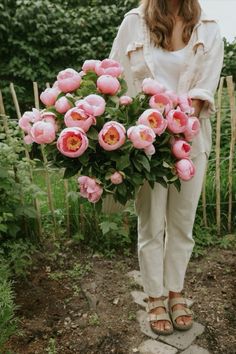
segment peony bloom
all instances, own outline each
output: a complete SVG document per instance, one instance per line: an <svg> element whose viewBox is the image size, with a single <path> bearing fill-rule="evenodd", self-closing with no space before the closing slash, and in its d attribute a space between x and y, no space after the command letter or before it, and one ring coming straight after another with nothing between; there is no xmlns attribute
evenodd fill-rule
<svg viewBox="0 0 236 354"><path fill-rule="evenodd" d="M182 112L187 113L185 114L193 115L195 110L193 106L192 108L192 101L190 97L186 94L178 97L178 104Z"/></svg>
<svg viewBox="0 0 236 354"><path fill-rule="evenodd" d="M95 69L96 65L97 65L102 62L100 60L96 60L90 59L92 60L85 60L85 61L82 67L82 71L85 73L89 72L87 71L91 71L95 72Z"/></svg>
<svg viewBox="0 0 236 354"><path fill-rule="evenodd" d="M78 179L78 181L80 189L80 195L85 198L87 198L90 202L95 203L99 201L103 192L103 188L97 183L95 179L85 176L80 176Z"/></svg>
<svg viewBox="0 0 236 354"><path fill-rule="evenodd" d="M144 149L144 151L147 156L151 156L155 154L155 146L152 144L150 145Z"/></svg>
<svg viewBox="0 0 236 354"><path fill-rule="evenodd" d="M173 133L177 134L182 133L185 131L187 124L188 119L187 115L179 110L171 110L167 115L166 120L167 118L168 128L172 133Z"/></svg>
<svg viewBox="0 0 236 354"><path fill-rule="evenodd" d="M175 157L179 159L185 159L189 157L191 149L191 147L185 140L181 139L176 139L172 145L172 152Z"/></svg>
<svg viewBox="0 0 236 354"><path fill-rule="evenodd" d="M195 167L193 163L190 159L182 159L175 163L176 170L179 177L181 179L185 181L187 181L191 179L194 176L195 172Z"/></svg>
<svg viewBox="0 0 236 354"><path fill-rule="evenodd" d="M58 131L58 127L56 119L57 118L55 113L47 111L46 111L41 114L42 117L42 121L49 123L51 123L54 127L56 132Z"/></svg>
<svg viewBox="0 0 236 354"><path fill-rule="evenodd" d="M97 87L99 91L100 92L104 94L114 95L118 92L120 88L120 84L117 78L110 75L103 75L99 77L97 81Z"/></svg>
<svg viewBox="0 0 236 354"><path fill-rule="evenodd" d="M159 110L163 115L163 113L167 114L172 108L173 106L171 101L168 95L164 94L157 94L153 96L150 99L149 103L150 107Z"/></svg>
<svg viewBox="0 0 236 354"><path fill-rule="evenodd" d="M81 128L77 127L69 127L71 128L66 128L62 130L57 141L57 147L60 152L64 155L69 157L74 158L81 156L85 151L88 147L88 139L85 133Z"/></svg>
<svg viewBox="0 0 236 354"><path fill-rule="evenodd" d="M101 147L108 151L116 150L120 147L125 143L126 135L125 136L126 131L123 125L115 121L112 121L105 123L98 135L98 140Z"/></svg>
<svg viewBox="0 0 236 354"><path fill-rule="evenodd" d="M98 116L102 115L105 111L106 103L103 97L100 96L95 94L91 94L87 96L82 100L78 100L76 103L76 107L77 107L84 110L88 115Z"/></svg>
<svg viewBox="0 0 236 354"><path fill-rule="evenodd" d="M100 62L96 64L95 68L95 72L96 72L98 76L106 75L110 75L114 77L118 77L123 71L123 69L119 62L115 60L109 59L105 59Z"/></svg>
<svg viewBox="0 0 236 354"><path fill-rule="evenodd" d="M178 99L179 99L177 94L173 91L171 90L167 90L166 92L165 90L165 95L167 95L171 101L174 108L175 107L178 105Z"/></svg>
<svg viewBox="0 0 236 354"><path fill-rule="evenodd" d="M32 111L26 111L23 115L19 120L19 124L20 128L26 132L27 133L29 133L31 129L33 123L37 122L38 121L42 120L41 114L39 110L34 108L33 109Z"/></svg>
<svg viewBox="0 0 236 354"><path fill-rule="evenodd" d="M58 86L61 91L65 93L73 91L79 88L80 86L81 81L81 77L79 73L73 69L69 68L62 71L61 70L57 76Z"/></svg>
<svg viewBox="0 0 236 354"><path fill-rule="evenodd" d="M55 124L53 124L49 122L41 121L37 121L39 122L34 123L31 129L30 134L32 138L32 140L38 144L48 144L54 141L56 137L55 128Z"/></svg>
<svg viewBox="0 0 236 354"><path fill-rule="evenodd" d="M128 138L132 141L134 147L140 149L144 149L151 145L154 142L155 138L155 134L153 130L149 127L145 125L139 124L139 125L131 127L128 129L127 134Z"/></svg>
<svg viewBox="0 0 236 354"><path fill-rule="evenodd" d="M49 106L51 106L55 104L56 99L60 92L58 88L54 87L55 88L47 88L41 93L40 98L40 99L44 105Z"/></svg>
<svg viewBox="0 0 236 354"><path fill-rule="evenodd" d="M138 124L142 124L148 126L153 129L153 130L157 135L161 135L165 130L167 126L167 122L159 111L155 109L148 109L142 113L138 120Z"/></svg>
<svg viewBox="0 0 236 354"><path fill-rule="evenodd" d="M62 96L64 97L60 97L55 103L55 107L56 111L62 114L66 113L71 107L71 103L70 102L66 97L67 96Z"/></svg>
<svg viewBox="0 0 236 354"><path fill-rule="evenodd" d="M142 85L142 90L145 94L150 95L154 95L159 94L164 92L165 90L164 86L160 84L155 80L150 78L147 78L143 80Z"/></svg>
<svg viewBox="0 0 236 354"><path fill-rule="evenodd" d="M130 104L134 101L133 100L130 96L124 95L126 96L121 96L119 99L120 106L121 105L125 105L125 106Z"/></svg>
<svg viewBox="0 0 236 354"><path fill-rule="evenodd" d="M121 184L123 181L123 175L119 172L117 171L111 175L110 179L112 183L118 185L116 184Z"/></svg>
<svg viewBox="0 0 236 354"><path fill-rule="evenodd" d="M86 112L81 109L80 109L76 107L72 108L65 114L64 119L65 125L68 127L79 127L85 131L83 132L87 132L91 126L91 125L96 124L96 118L93 116L86 114Z"/></svg>
<svg viewBox="0 0 236 354"><path fill-rule="evenodd" d="M186 128L184 132L185 139L188 141L192 141L193 138L199 133L200 129L200 122L198 118L196 117L189 117L188 119Z"/></svg>

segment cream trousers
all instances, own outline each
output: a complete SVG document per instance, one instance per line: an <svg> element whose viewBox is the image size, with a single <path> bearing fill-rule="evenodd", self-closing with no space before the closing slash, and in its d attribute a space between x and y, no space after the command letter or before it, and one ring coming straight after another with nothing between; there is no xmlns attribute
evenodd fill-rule
<svg viewBox="0 0 236 354"><path fill-rule="evenodd" d="M179 292L183 289L186 270L193 249L194 243L192 232L197 207L201 192L207 161L207 156L204 152L192 159L196 169L195 176L188 182L181 181L181 190L179 193L173 184L164 189L160 184L156 183L153 190L146 181L138 193L135 203L135 208L138 215L138 256L141 275L145 293L152 297L167 296L169 291Z"/></svg>

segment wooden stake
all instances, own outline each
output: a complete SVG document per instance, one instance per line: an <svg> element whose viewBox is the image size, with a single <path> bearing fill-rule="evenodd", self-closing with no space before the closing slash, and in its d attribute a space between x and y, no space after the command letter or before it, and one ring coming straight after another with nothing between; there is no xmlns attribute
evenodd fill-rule
<svg viewBox="0 0 236 354"><path fill-rule="evenodd" d="M69 239L70 235L70 214L69 205L68 194L69 190L68 185L68 180L66 179L64 179L64 183L65 197L65 201L66 217L66 224L67 236Z"/></svg>
<svg viewBox="0 0 236 354"><path fill-rule="evenodd" d="M34 201L34 206L36 211L36 215L38 230L38 237L41 242L42 238L42 228L41 217L40 204L37 198L35 196ZM13 101L16 111L18 119L22 118L21 117L21 113L17 97L13 83L10 83L10 90L12 95ZM25 155L28 160L31 160L29 152L27 147L25 143L24 145L25 151ZM30 179L31 183L33 183L33 173L31 165L29 165L29 169ZM21 129L22 138L23 140L25 135L24 133Z"/></svg>
<svg viewBox="0 0 236 354"><path fill-rule="evenodd" d="M228 212L228 232L231 233L232 229L232 210L233 192L232 194L233 186L233 171L234 157L236 138L236 108L234 92L234 85L233 81L232 76L227 76L226 79L229 98L230 103L231 121L231 131L230 152L229 157L228 178L228 191L229 195Z"/></svg>
<svg viewBox="0 0 236 354"><path fill-rule="evenodd" d="M55 240L57 233L57 226L53 198L52 190L51 186L50 175L48 167L48 162L46 154L44 149L44 145L42 143L40 146L43 159L44 170L45 172L45 177L47 189L48 202L50 211L51 211L54 229L53 237ZM33 82L33 87L35 104L35 108L38 109L39 109L39 95L37 82Z"/></svg>
<svg viewBox="0 0 236 354"><path fill-rule="evenodd" d="M21 113L17 97L15 90L14 85L13 83L10 83L10 90L12 95L13 101L15 108L18 119L22 118L21 117Z"/></svg>
<svg viewBox="0 0 236 354"><path fill-rule="evenodd" d="M4 115L5 116L6 115L5 110L4 103L3 102L3 98L1 90L0 91L0 115Z"/></svg>
<svg viewBox="0 0 236 354"><path fill-rule="evenodd" d="M222 95L223 85L224 81L224 77L221 77L218 92L218 97L217 101L218 105L217 110L216 134L216 144L215 148L216 158L216 218L217 230L217 234L220 235L221 229L221 204L220 206L221 201L221 197L220 192L221 194L220 177L220 152L221 132L221 115Z"/></svg>

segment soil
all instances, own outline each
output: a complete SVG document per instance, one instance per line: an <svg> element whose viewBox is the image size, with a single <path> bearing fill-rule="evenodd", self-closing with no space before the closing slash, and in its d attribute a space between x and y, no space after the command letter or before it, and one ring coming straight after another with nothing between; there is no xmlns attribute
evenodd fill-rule
<svg viewBox="0 0 236 354"><path fill-rule="evenodd" d="M19 320L20 333L12 337L7 344L6 349L0 354L43 354L47 353L52 354L127 354L138 353L137 348L141 342L148 338L140 332L136 317L136 311L140 309L139 305L134 303L130 294L132 290L143 290L125 274L132 270L139 269L138 264L137 253L126 256L116 255L111 259L71 244L58 254L55 260L52 251L50 260L47 254L37 254L29 276L25 279L18 279L15 284L16 302L19 307L17 313ZM234 284L235 278L235 252L231 250L211 249L206 256L190 261L186 278L185 295L195 301L193 308L196 320L206 326L205 332L197 339L196 343L213 354L236 354L236 322L235 313L236 301Z"/></svg>

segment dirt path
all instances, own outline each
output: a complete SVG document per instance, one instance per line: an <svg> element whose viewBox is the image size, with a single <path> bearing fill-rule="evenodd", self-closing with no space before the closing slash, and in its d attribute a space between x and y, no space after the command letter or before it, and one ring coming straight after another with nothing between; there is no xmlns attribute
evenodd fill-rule
<svg viewBox="0 0 236 354"><path fill-rule="evenodd" d="M134 353L139 344L147 338L140 332L136 317L136 311L140 309L138 305L134 303L130 294L131 290L140 289L125 273L138 268L137 254L127 257L117 255L114 259L109 260L100 255L77 249L73 246L60 253L56 261L49 261L43 256L38 257L36 264L27 280L18 280L16 284L16 300L19 307L18 313L22 335L12 337L7 346L8 350L15 354L75 354L130 354ZM236 354L236 327L235 310L236 304L234 283L235 279L235 252L213 249L203 258L191 261L188 270L186 284L186 296L195 300L194 311L196 315L196 320L206 326L204 334L197 339L197 344L207 349L214 354ZM1 353L6 354L7 350Z"/></svg>

